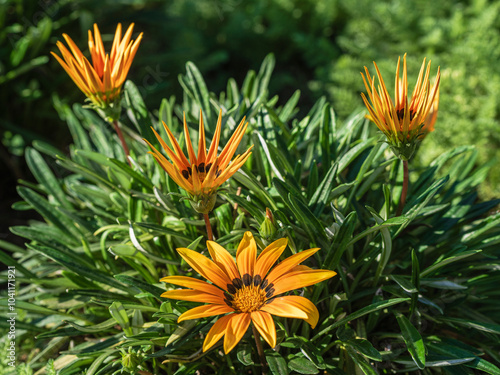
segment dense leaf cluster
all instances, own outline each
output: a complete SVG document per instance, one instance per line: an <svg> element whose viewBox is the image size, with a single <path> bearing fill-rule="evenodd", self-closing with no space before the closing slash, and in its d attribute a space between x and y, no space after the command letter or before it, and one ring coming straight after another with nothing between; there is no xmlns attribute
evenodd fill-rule
<svg viewBox="0 0 500 375"><path fill-rule="evenodd" d="M477 188L485 180L489 167L475 168L478 152L472 145L450 149L422 168L410 164L410 188L403 216L394 217L403 179L402 165L364 117L364 112L355 112L340 122L326 98L320 98L303 116L297 107L301 92L279 99L269 89L275 58L267 56L258 72L249 71L241 85L232 78L218 94L210 92L198 68L190 62L179 80L183 90L182 99L163 99L158 111L149 111L136 85L126 82L123 98L125 134L131 150L131 167L127 163L114 130L94 113L78 104L55 103L60 117L68 124L73 140L67 154L40 140L26 150L26 161L37 183L22 182L17 191L23 200L13 206L18 210L35 210L41 218L10 230L27 240L26 249L0 241L2 263L16 267L17 346L26 374L44 368L47 374L108 374L148 372L155 374L239 374L251 369L258 373L261 367L249 332L229 356L217 348L202 354L200 347L213 320L205 319L176 323L177 317L194 304L160 298L166 286L158 281L165 275L197 276L176 254L177 246L204 251L206 235L203 221L182 198L182 192L154 161L141 137L156 143L150 125L164 136L161 119L180 137L183 111L195 140L199 110L203 110L208 138L212 137L219 109L223 111L222 145L245 115L250 124L240 148L255 144L252 156L221 193L211 217L216 241L233 253L245 230L254 232L260 249L275 238L288 237L290 253L320 246L309 266L338 271L337 277L299 292L317 305L321 317L315 330L301 320L277 319L278 347L264 350L270 373L388 374L396 371L447 374L499 373L500 306L498 301L500 214L493 211L500 201L478 202ZM273 212L275 233L262 231L266 208ZM6 328L7 298L0 301L0 326Z"/></svg>

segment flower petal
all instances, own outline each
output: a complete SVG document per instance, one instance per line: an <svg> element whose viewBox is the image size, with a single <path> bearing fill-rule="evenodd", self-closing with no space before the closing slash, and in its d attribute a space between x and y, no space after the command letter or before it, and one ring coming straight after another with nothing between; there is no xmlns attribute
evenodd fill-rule
<svg viewBox="0 0 500 375"><path fill-rule="evenodd" d="M178 323L179 323L185 320L197 319L227 313L235 311L230 307L226 305L221 305L209 304L207 305L199 306L189 310L180 315L178 319Z"/></svg>
<svg viewBox="0 0 500 375"><path fill-rule="evenodd" d="M229 252L220 245L213 241L207 241L207 247L213 260L227 275L231 280L235 279L240 277L238 270L234 261L232 257Z"/></svg>
<svg viewBox="0 0 500 375"><path fill-rule="evenodd" d="M215 295L217 296L222 291L215 286L204 281L189 277L183 276L168 276L161 279L159 281L193 289L199 291Z"/></svg>
<svg viewBox="0 0 500 375"><path fill-rule="evenodd" d="M284 317L297 318L303 319L310 324L312 328L315 328L319 318L319 313L315 305L311 301L304 297L291 295L276 298L272 300L260 309L271 314Z"/></svg>
<svg viewBox="0 0 500 375"><path fill-rule="evenodd" d="M184 114L183 120L184 124L184 130L188 152L189 158L190 161L193 166L197 166L198 162L196 157L194 151L190 137L187 123L185 113Z"/></svg>
<svg viewBox="0 0 500 375"><path fill-rule="evenodd" d="M256 263L255 270L255 275L260 275L264 279L267 274L269 270L273 265L279 258L283 252L287 245L288 241L286 238L282 238L275 241L265 248L259 256Z"/></svg>
<svg viewBox="0 0 500 375"><path fill-rule="evenodd" d="M214 324L208 333L204 341L203 346L203 352L207 351L220 340L221 337L225 334L228 327L228 323L233 315L227 315L218 319Z"/></svg>
<svg viewBox="0 0 500 375"><path fill-rule="evenodd" d="M214 163L215 160L217 156L218 147L220 138L221 131L222 111L220 109L218 118L215 132L213 137L212 140L210 148L206 157L206 164ZM215 164L213 167L215 168Z"/></svg>
<svg viewBox="0 0 500 375"><path fill-rule="evenodd" d="M276 330L274 322L271 315L269 313L261 311L255 311L251 313L251 318L254 324L258 331L270 346L273 349L276 345Z"/></svg>
<svg viewBox="0 0 500 375"><path fill-rule="evenodd" d="M217 304L224 305L224 294L220 289L220 293L217 296L213 294L201 292L197 290L183 289L178 289L176 290L170 290L165 292L161 294L161 297L179 300L206 303Z"/></svg>
<svg viewBox="0 0 500 375"><path fill-rule="evenodd" d="M224 340L224 351L227 355L236 345L241 339L246 332L251 321L250 314L246 313L242 313L238 314L230 314L231 318L228 324Z"/></svg>
<svg viewBox="0 0 500 375"><path fill-rule="evenodd" d="M287 273L282 276L274 281L273 285L274 289L274 295L278 295L288 291L301 288L315 284L330 278L336 275L336 272L328 270L318 270L311 269L307 270L299 270L292 272Z"/></svg>
<svg viewBox="0 0 500 375"><path fill-rule="evenodd" d="M231 284L231 280L229 278L214 262L202 255L192 250L185 248L178 248L177 251L186 262L201 275L221 288L226 290L228 284Z"/></svg>
<svg viewBox="0 0 500 375"><path fill-rule="evenodd" d="M205 162L206 158L206 145L205 134L203 118L202 110L200 109L199 130L199 135L198 152L198 156L197 158L198 164L203 163Z"/></svg>
<svg viewBox="0 0 500 375"><path fill-rule="evenodd" d="M272 269L267 278L270 283L274 283L274 281L311 256L319 250L319 248L315 248L306 250L293 255L289 257Z"/></svg>
<svg viewBox="0 0 500 375"><path fill-rule="evenodd" d="M255 240L251 232L247 231L240 242L237 251L236 258L239 271L242 278L246 273L253 277L254 273L254 267L256 260L257 249Z"/></svg>

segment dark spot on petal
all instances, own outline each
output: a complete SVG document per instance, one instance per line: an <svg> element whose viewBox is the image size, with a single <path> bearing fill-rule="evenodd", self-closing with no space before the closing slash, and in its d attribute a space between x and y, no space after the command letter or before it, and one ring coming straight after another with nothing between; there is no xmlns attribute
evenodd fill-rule
<svg viewBox="0 0 500 375"><path fill-rule="evenodd" d="M221 171L220 171L216 173L216 177L219 177L221 175Z"/></svg>
<svg viewBox="0 0 500 375"><path fill-rule="evenodd" d="M233 285L236 289L240 289L243 285L242 280L240 278L236 278L232 280Z"/></svg>
<svg viewBox="0 0 500 375"><path fill-rule="evenodd" d="M244 274L242 278L243 280L243 284L246 286L250 286L250 285L252 282L252 276L250 274L246 273L247 274Z"/></svg>
<svg viewBox="0 0 500 375"><path fill-rule="evenodd" d="M260 275L256 275L255 277L254 275L254 286L256 286L256 287L260 285L262 281L262 279Z"/></svg>
<svg viewBox="0 0 500 375"><path fill-rule="evenodd" d="M224 301L228 306L232 308L233 307L231 302L229 300L225 299L224 300Z"/></svg>
<svg viewBox="0 0 500 375"><path fill-rule="evenodd" d="M260 287L262 288L260 289L265 289L268 284L268 280L266 278L262 283Z"/></svg>
<svg viewBox="0 0 500 375"><path fill-rule="evenodd" d="M212 165L212 163L208 164L207 165L205 168L206 173L208 173Z"/></svg>
<svg viewBox="0 0 500 375"><path fill-rule="evenodd" d="M185 179L189 179L189 174L187 170L183 170L182 173L182 174Z"/></svg>
<svg viewBox="0 0 500 375"><path fill-rule="evenodd" d="M200 163L197 168L199 172L204 173L205 169L205 165L204 163Z"/></svg>
<svg viewBox="0 0 500 375"><path fill-rule="evenodd" d="M275 297L271 298L264 303L269 304L274 301L275 298L273 298Z"/></svg>
<svg viewBox="0 0 500 375"><path fill-rule="evenodd" d="M235 286L231 285L232 284L227 284L227 289L229 293L234 294L236 293L236 289Z"/></svg>
<svg viewBox="0 0 500 375"><path fill-rule="evenodd" d="M189 175L192 175L192 171L191 167L189 167L187 168Z"/></svg>
<svg viewBox="0 0 500 375"><path fill-rule="evenodd" d="M270 298L273 294L275 290L276 289L273 288L269 289L269 291L267 291L266 296L268 298Z"/></svg>
<svg viewBox="0 0 500 375"><path fill-rule="evenodd" d="M229 301L233 301L234 297L233 299L233 296L227 293L224 294L225 298Z"/></svg>
<svg viewBox="0 0 500 375"><path fill-rule="evenodd" d="M267 292L275 285L272 283L268 285L265 290Z"/></svg>

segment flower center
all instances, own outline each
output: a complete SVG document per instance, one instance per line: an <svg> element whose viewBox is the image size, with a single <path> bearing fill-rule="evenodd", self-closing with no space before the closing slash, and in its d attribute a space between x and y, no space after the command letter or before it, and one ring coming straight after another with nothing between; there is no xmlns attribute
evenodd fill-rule
<svg viewBox="0 0 500 375"><path fill-rule="evenodd" d="M196 169L198 173L198 177L201 182L203 182L211 167L212 167L212 163L208 164L205 167L205 163L201 163L198 165L194 165L192 166ZM189 167L187 169L182 171L182 174L185 179L191 182L192 182L192 169L193 168ZM216 177L218 177L221 173L220 169L219 171L219 166L216 166Z"/></svg>
<svg viewBox="0 0 500 375"><path fill-rule="evenodd" d="M245 313L259 310L266 301L271 298L274 292L273 284L268 284L267 280L262 281L261 275L257 275L252 278L249 274L245 274L241 279L234 279L231 284L228 285L228 292L231 294L226 294L226 303L237 312L241 313Z"/></svg>

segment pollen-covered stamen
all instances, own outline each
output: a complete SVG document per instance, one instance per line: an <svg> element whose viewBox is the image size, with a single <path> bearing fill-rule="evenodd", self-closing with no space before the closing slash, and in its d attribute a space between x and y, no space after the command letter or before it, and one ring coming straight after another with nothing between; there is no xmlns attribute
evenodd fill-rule
<svg viewBox="0 0 500 375"><path fill-rule="evenodd" d="M240 289L232 296L232 300L227 299L227 302L230 302L230 305L236 312L243 313L251 312L259 310L266 301L267 297L265 291L260 288L253 285L244 286Z"/></svg>
<svg viewBox="0 0 500 375"><path fill-rule="evenodd" d="M227 305L231 307L237 312L245 313L259 310L266 301L268 297L266 296L271 296L275 289L269 290L265 290L261 285L262 278L259 274L253 277L247 273L241 278L236 278L232 280L232 284L227 284L227 290L224 301Z"/></svg>

